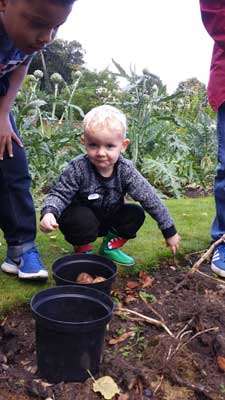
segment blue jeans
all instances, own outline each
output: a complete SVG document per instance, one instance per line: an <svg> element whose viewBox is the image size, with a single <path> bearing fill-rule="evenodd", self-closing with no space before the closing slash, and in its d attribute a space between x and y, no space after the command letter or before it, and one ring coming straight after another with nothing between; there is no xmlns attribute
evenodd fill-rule
<svg viewBox="0 0 225 400"><path fill-rule="evenodd" d="M211 228L211 234L212 242L214 242L220 238L225 232L225 101L220 107L217 114L217 129L218 151L218 159L219 165L218 163L214 184L214 192L216 211L216 215Z"/></svg>
<svg viewBox="0 0 225 400"><path fill-rule="evenodd" d="M7 151L5 149L4 159L0 163L0 227L4 233L4 236L8 246L7 256L18 256L33 246L36 233L36 218L34 206L30 190L31 182L31 178L28 171L28 165L26 155L24 149L19 147L13 140L13 151L14 157L10 158ZM14 132L19 136L12 114L10 114L10 119Z"/></svg>

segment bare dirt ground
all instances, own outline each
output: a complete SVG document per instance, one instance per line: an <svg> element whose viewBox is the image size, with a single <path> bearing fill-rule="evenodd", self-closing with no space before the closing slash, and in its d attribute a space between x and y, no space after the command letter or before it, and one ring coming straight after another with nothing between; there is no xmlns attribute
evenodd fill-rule
<svg viewBox="0 0 225 400"><path fill-rule="evenodd" d="M168 331L162 326L158 327L146 321L140 316L116 310L106 334L103 359L98 377L106 375L111 376L120 388L120 394L115 396L113 400L225 400L225 283L208 278L196 273L192 276L186 275L192 264L199 258L199 254L188 255L179 265L175 265L172 259L161 265L160 270L148 276L145 272L131 278L120 273L113 287L112 294L120 307L135 311L140 314L156 319L165 324ZM103 398L99 393L93 393L93 382L91 378L83 383L67 383L49 384L39 378L36 363L34 329L35 324L28 307L11 312L0 326L0 400L50 399L55 400L97 400ZM210 275L209 264L205 262L200 269Z"/></svg>

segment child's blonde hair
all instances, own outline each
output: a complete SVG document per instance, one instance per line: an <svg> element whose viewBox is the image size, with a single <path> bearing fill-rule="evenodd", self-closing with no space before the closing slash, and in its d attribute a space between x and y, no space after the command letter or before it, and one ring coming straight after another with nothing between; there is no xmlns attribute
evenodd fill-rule
<svg viewBox="0 0 225 400"><path fill-rule="evenodd" d="M125 114L117 108L110 105L102 105L94 108L89 111L85 116L83 123L84 133L88 133L96 128L107 127L112 129L119 130L125 137L127 128L127 122Z"/></svg>

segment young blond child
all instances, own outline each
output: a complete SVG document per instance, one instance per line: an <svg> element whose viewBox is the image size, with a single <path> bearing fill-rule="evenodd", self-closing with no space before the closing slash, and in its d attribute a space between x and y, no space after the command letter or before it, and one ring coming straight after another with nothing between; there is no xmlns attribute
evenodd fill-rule
<svg viewBox="0 0 225 400"><path fill-rule="evenodd" d="M179 245L180 238L176 231L173 221L167 209L157 195L155 190L136 169L131 161L122 157L130 142L126 136L127 124L125 115L117 108L107 105L103 105L93 109L84 117L84 134L82 138L87 154L79 156L72 160L69 165L61 175L58 183L47 196L41 212L41 218L40 227L43 232L47 233L59 228L63 233L67 241L73 245L75 253L93 253L91 243L95 241L97 237L104 236L100 250L100 254L120 264L129 266L135 263L134 258L124 253L121 249L128 239L135 238L137 232L144 222L145 217L144 209L156 220L168 246L175 254ZM126 194L142 205L130 204L124 201Z"/></svg>

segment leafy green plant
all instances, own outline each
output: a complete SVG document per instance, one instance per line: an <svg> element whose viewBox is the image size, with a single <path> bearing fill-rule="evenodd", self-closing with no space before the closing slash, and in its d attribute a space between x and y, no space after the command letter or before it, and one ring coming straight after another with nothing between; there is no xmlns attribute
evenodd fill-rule
<svg viewBox="0 0 225 400"><path fill-rule="evenodd" d="M48 96L46 100L39 98L44 95L40 88L41 71L37 71L32 75L27 77L19 94L14 108L17 124L22 134L30 164L30 171L36 193L46 192L50 186L56 182L60 173L72 158L84 151L84 147L80 140L81 132L81 127L79 124L75 125L74 112L78 112L83 117L83 112L80 107L71 103L71 100L76 90L81 75L77 73L73 84L69 87L59 74L53 74L52 81L55 87L51 109L46 109L47 101L51 102L51 95ZM61 81L67 89L67 98L62 99L59 87ZM62 106L61 115L57 114L57 106Z"/></svg>
<svg viewBox="0 0 225 400"><path fill-rule="evenodd" d="M128 83L120 99L120 107L128 114L129 123L128 136L132 140L127 153L140 171L145 175L147 179L155 185L160 192L166 195L178 197L182 196L187 186L196 184L207 190L211 190L216 161L216 139L214 118L207 103L205 86L195 79L181 83L173 95L168 96L165 87L158 77L145 70L142 75L137 75L135 71L131 69L129 75L119 64L113 61L118 71L116 75L126 79Z"/></svg>
<svg viewBox="0 0 225 400"><path fill-rule="evenodd" d="M81 121L85 113L95 106L105 103L111 104L120 108L126 113L128 120L128 136L132 140L126 154L150 183L154 185L162 197L182 197L188 187L199 187L207 191L211 191L216 162L216 136L215 119L207 103L206 93L204 85L194 79L182 82L174 94L168 95L166 89L159 77L146 70L139 74L132 68L128 74L117 62L113 61L117 69L116 74L106 70L96 73L83 68L79 71L71 71L72 83L68 83L59 73L52 73L50 80L54 90L48 92L41 90L42 70L34 71L33 75L28 75L18 96L14 107L18 127L22 133L28 153L35 191L41 192L54 183L59 174L71 158L84 151L83 146L80 141L81 131ZM126 81L126 85L122 90L118 83L118 78Z"/></svg>
<svg viewBox="0 0 225 400"><path fill-rule="evenodd" d="M224 384L220 384L220 391L221 393L225 393L225 385Z"/></svg>
<svg viewBox="0 0 225 400"><path fill-rule="evenodd" d="M145 290L141 290L140 292L139 290L139 295L142 300L146 302L150 301L150 302L154 303L157 302L157 299L155 295L147 293Z"/></svg>

